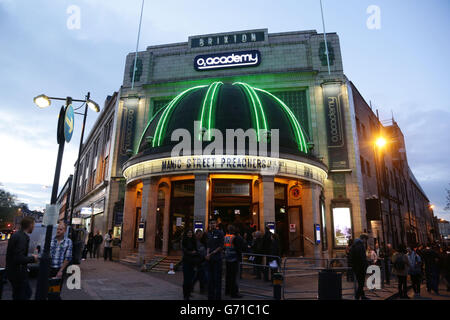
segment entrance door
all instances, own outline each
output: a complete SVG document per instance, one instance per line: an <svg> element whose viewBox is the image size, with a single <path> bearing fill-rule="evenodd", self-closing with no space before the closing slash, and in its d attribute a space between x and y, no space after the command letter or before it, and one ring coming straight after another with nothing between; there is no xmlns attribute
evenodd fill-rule
<svg viewBox="0 0 450 320"><path fill-rule="evenodd" d="M247 228L247 226L252 224L252 213L250 204L244 205L237 203L231 204L226 206L222 203L214 203L213 206L213 217L218 220L219 228L220 226L225 233L229 224L234 224L240 231L243 234Z"/></svg>

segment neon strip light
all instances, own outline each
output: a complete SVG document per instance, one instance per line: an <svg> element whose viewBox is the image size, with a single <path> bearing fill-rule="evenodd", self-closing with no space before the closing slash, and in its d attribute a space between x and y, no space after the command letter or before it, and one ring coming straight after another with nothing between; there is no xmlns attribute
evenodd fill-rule
<svg viewBox="0 0 450 320"><path fill-rule="evenodd" d="M136 151L135 149L135 154L137 154L139 150L139 148L141 144L145 134L148 128L151 124L152 121L164 110L165 110L168 105L167 103L166 105L156 112L148 122L145 128L142 133L141 137L137 146Z"/></svg>
<svg viewBox="0 0 450 320"><path fill-rule="evenodd" d="M300 151L307 153L308 152L308 148L304 133L297 119L294 115L290 109L284 102L274 95L267 91L262 89L256 88L253 89L266 93L275 99L282 107L283 109L290 119L291 124L293 127L297 142Z"/></svg>
<svg viewBox="0 0 450 320"><path fill-rule="evenodd" d="M209 116L208 127L208 139L210 142L211 138L211 132L210 130L212 126L211 125L212 116L213 110L213 105L215 111L215 104L217 97L216 91L217 92L218 92L217 88L224 84L222 82L218 82L216 86L214 88L210 102Z"/></svg>
<svg viewBox="0 0 450 320"><path fill-rule="evenodd" d="M155 133L155 137L152 145L153 147L162 145L161 144L161 142L165 132L165 128L167 124L167 120L169 116L170 115L180 99L188 93L193 90L205 87L207 86L197 86L188 89L184 91L178 95L172 100L164 111L160 119L159 120Z"/></svg>
<svg viewBox="0 0 450 320"><path fill-rule="evenodd" d="M257 141L261 140L260 139L260 135L259 130L260 132L259 120L258 111L256 108L256 104L253 96L250 90L246 85L246 84L239 82L237 82L232 84L234 85L236 84L240 86L244 89L244 91L251 102L252 108L253 106L253 111L254 117L256 124L257 137Z"/></svg>
<svg viewBox="0 0 450 320"><path fill-rule="evenodd" d="M263 124L263 128L266 130L268 129L266 120L265 113L263 109L262 104L260 100L253 87L245 83L243 83L250 91L254 97L255 97L260 111L260 115L262 119Z"/></svg>
<svg viewBox="0 0 450 320"><path fill-rule="evenodd" d="M214 99L216 94L216 90L219 85L224 84L221 82L213 82L209 87L203 101L202 106L202 110L200 118L200 129L202 130L204 125L207 123L209 125L207 129L211 129L212 106L213 108ZM203 141L203 132L200 132L198 139ZM209 111L207 112L206 113L208 102L209 100ZM211 138L209 132L209 139ZM208 118L208 123L207 121Z"/></svg>

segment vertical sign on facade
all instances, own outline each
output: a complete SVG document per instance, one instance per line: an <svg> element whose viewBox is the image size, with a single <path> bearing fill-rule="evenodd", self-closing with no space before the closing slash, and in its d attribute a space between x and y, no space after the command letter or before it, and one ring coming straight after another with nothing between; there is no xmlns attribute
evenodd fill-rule
<svg viewBox="0 0 450 320"><path fill-rule="evenodd" d="M323 84L323 90L324 106L326 118L326 124L329 159L329 167L331 170L336 169L349 169L347 146L345 136L345 129L344 112L343 101L340 84L336 83L331 84Z"/></svg>

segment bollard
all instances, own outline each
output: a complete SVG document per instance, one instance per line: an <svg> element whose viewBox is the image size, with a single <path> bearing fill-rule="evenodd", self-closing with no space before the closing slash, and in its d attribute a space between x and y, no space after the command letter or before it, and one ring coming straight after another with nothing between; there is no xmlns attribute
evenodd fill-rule
<svg viewBox="0 0 450 320"><path fill-rule="evenodd" d="M272 276L273 291L273 295L275 300L281 300L281 291L282 287L283 275L280 273L274 273Z"/></svg>
<svg viewBox="0 0 450 320"><path fill-rule="evenodd" d="M61 296L60 295L61 293L62 279L58 278L51 278L49 279L48 296L48 300L61 300Z"/></svg>
<svg viewBox="0 0 450 320"><path fill-rule="evenodd" d="M3 285L4 283L5 268L0 268L0 300L2 300Z"/></svg>

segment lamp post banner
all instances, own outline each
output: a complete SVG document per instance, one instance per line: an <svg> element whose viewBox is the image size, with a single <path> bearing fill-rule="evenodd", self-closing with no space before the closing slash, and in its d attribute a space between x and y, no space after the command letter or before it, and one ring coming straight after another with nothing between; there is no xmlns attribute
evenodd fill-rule
<svg viewBox="0 0 450 320"><path fill-rule="evenodd" d="M343 99L341 91L341 84L325 84L323 87L323 95L326 118L326 125L329 159L329 167L331 170L336 169L349 169L348 153L345 136L345 129Z"/></svg>
<svg viewBox="0 0 450 320"><path fill-rule="evenodd" d="M69 105L66 109L64 121L64 135L66 142L70 142L71 139L73 134L74 124L74 111L72 105Z"/></svg>

